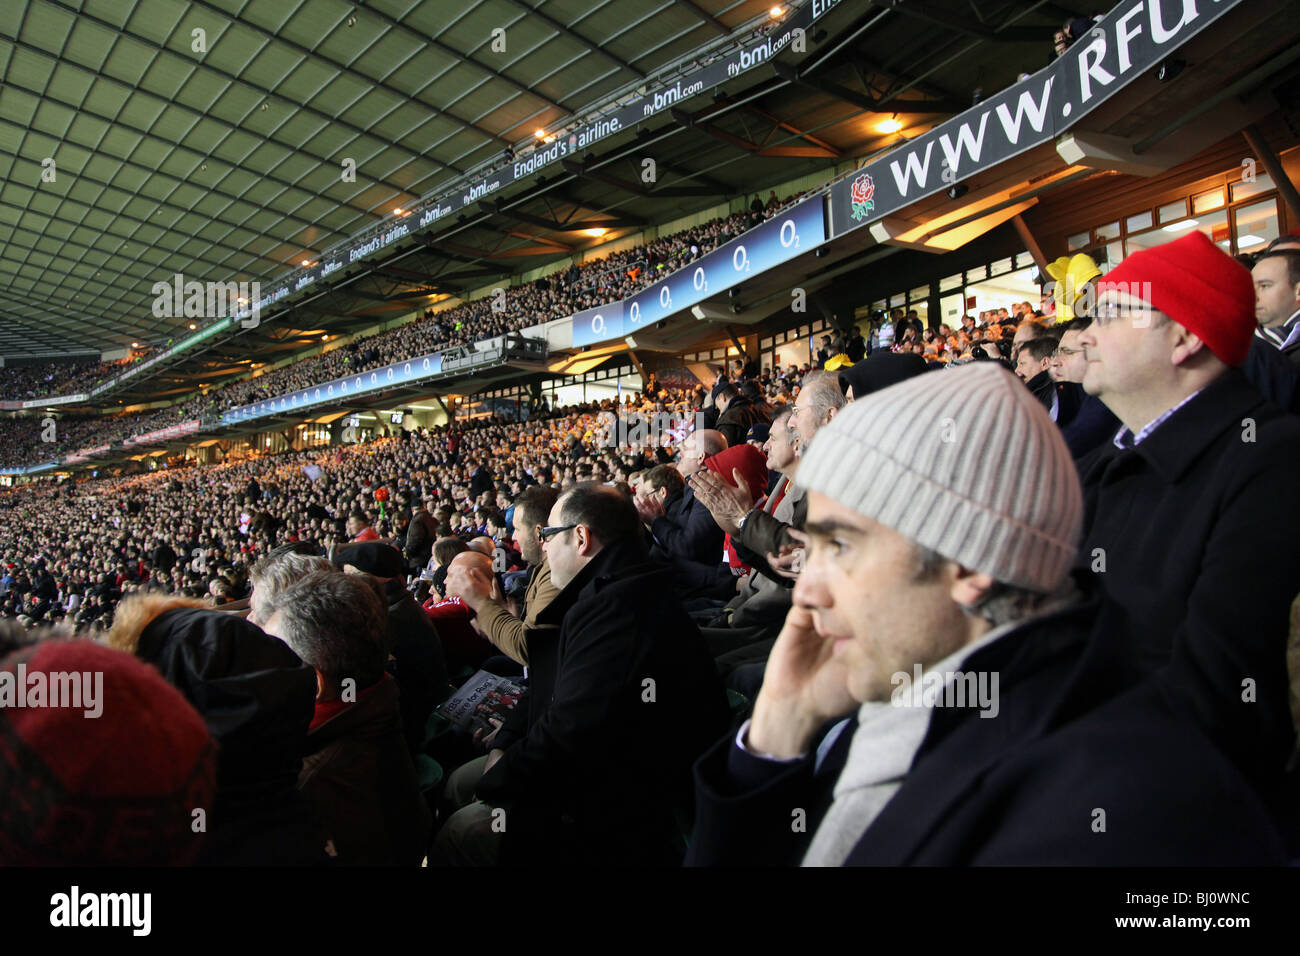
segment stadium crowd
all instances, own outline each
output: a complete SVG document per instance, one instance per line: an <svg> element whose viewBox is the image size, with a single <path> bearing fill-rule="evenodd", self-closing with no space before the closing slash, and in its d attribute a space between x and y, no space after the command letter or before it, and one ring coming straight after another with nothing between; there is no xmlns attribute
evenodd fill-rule
<svg viewBox="0 0 1300 956"><path fill-rule="evenodd" d="M415 322L359 339L260 376L244 379L187 402L184 409L150 414L147 422L132 427L132 433L143 433L206 413L210 414L419 355L496 337L627 297L765 221L802 197L779 200L773 192L765 204L756 197L749 209L655 239L643 245L592 260L522 286L505 289L502 299L490 295L440 312L428 310ZM121 363L0 367L0 398L34 398L75 393L95 384L119 368Z"/></svg>
<svg viewBox="0 0 1300 956"><path fill-rule="evenodd" d="M138 806L83 774L65 801L14 800L18 823L0 828L0 862L147 862L486 865L854 864L1257 865L1297 856L1295 728L1287 658L1292 605L1300 591L1300 517L1281 507L1300 467L1300 421L1265 396L1300 374L1290 337L1300 319L1299 257L1274 250L1248 270L1196 233L1130 258L1099 280L1091 316L1049 326L1025 316L1012 332L980 330L999 348L946 364L854 334L817 370L720 369L711 387L679 392L649 381L638 401L560 409L517 424L488 419L339 448L63 486L44 481L0 492L1 671L51 672L93 666L105 675L103 745L120 738L141 768ZM21 763L60 740L58 720L0 708ZM59 822L126 813L158 838L90 845ZM455 722L457 694L486 675L500 684L470 708L478 728ZM213 808L206 835L182 827L194 805ZM79 712L63 720L64 740L79 734Z"/></svg>

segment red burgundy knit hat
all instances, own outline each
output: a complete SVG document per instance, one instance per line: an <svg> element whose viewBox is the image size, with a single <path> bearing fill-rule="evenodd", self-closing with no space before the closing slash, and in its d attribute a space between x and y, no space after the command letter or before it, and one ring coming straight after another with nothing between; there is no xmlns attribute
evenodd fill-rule
<svg viewBox="0 0 1300 956"><path fill-rule="evenodd" d="M765 455L750 444L740 444L728 448L704 460L705 466L716 473L729 485L736 486L732 471L738 469L752 493L757 496L762 494L767 490L768 472Z"/></svg>
<svg viewBox="0 0 1300 956"><path fill-rule="evenodd" d="M1231 366L1239 366L1245 361L1255 329L1255 295L1250 272L1198 230L1175 241L1134 253L1096 282L1096 293L1113 288L1145 301L1202 339L1216 356Z"/></svg>
<svg viewBox="0 0 1300 956"><path fill-rule="evenodd" d="M189 703L150 666L125 653L82 639L49 639L14 650L0 658L0 816L0 865L177 865L194 862L205 834L194 830L196 808L211 813L215 791L215 750L204 721ZM69 701L73 676L83 696ZM37 684L46 686L46 697L36 698ZM47 695L56 685L61 687L57 701ZM22 696L15 691L22 676Z"/></svg>

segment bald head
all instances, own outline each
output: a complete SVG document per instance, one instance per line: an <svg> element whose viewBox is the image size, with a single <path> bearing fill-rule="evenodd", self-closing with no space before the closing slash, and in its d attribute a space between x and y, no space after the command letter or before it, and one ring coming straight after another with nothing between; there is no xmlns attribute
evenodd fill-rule
<svg viewBox="0 0 1300 956"><path fill-rule="evenodd" d="M704 459L710 457L727 449L728 441L721 431L713 429L701 429L693 434L696 446L703 454Z"/></svg>
<svg viewBox="0 0 1300 956"><path fill-rule="evenodd" d="M493 554L496 546L494 542L490 537L484 536L478 536L469 542L469 548L474 551L489 557Z"/></svg>
<svg viewBox="0 0 1300 956"><path fill-rule="evenodd" d="M475 550L469 550L456 555L448 566L449 572L456 569L460 569L464 571L477 571L487 574L492 573L492 561L490 557Z"/></svg>
<svg viewBox="0 0 1300 956"><path fill-rule="evenodd" d="M702 468L705 459L727 449L728 443L723 433L713 429L700 429L687 436L680 445L676 467L684 478L688 478Z"/></svg>

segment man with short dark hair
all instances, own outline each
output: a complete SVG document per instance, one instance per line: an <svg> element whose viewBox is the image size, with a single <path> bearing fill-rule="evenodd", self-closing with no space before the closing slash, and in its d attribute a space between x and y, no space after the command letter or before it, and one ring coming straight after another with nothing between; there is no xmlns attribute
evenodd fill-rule
<svg viewBox="0 0 1300 956"><path fill-rule="evenodd" d="M744 443L746 433L752 425L766 422L766 418L752 400L743 395L738 387L732 383L728 383L719 390L715 399L720 412L715 427L717 431L721 432L726 441L726 447L732 447Z"/></svg>
<svg viewBox="0 0 1300 956"><path fill-rule="evenodd" d="M689 808L689 764L729 721L726 698L696 627L672 596L670 570L648 562L638 533L638 514L621 491L588 482L567 489L551 511L543 545L559 595L539 616L539 623L560 627L553 660L530 660L531 686L527 706L515 710L498 734L475 792L481 801L455 812L440 833L431 862L456 863L511 861L556 864L662 865L674 862L677 818ZM508 823L502 835L492 824L494 809L504 809Z"/></svg>
<svg viewBox="0 0 1300 956"><path fill-rule="evenodd" d="M1066 386L1073 391L1078 410L1068 422L1058 422L1067 445L1076 460L1112 437L1120 426L1120 422L1101 400L1083 390L1082 384L1088 365L1085 352L1079 343L1080 337L1092 322L1091 317L1078 317L1055 327L1060 331L1059 343L1053 357L1052 374L1058 386Z"/></svg>
<svg viewBox="0 0 1300 956"><path fill-rule="evenodd" d="M332 836L341 862L357 865L418 865L422 860L431 824L428 808L417 786L414 768L403 739L396 682L385 672L385 610L375 590L361 578L332 571L316 571L270 598L265 631L283 640L317 675L317 702L299 785Z"/></svg>
<svg viewBox="0 0 1300 956"><path fill-rule="evenodd" d="M502 652L520 664L528 665L528 632L538 630L537 617L560 593L552 580L539 535L559 495L550 487L537 485L527 489L514 501L514 544L530 567L521 616L516 619L505 609L501 595L494 593L491 576L470 568L448 567L446 589L447 596L458 596L475 611L478 629Z"/></svg>
<svg viewBox="0 0 1300 956"><path fill-rule="evenodd" d="M1300 364L1300 251L1279 250L1266 253L1255 260L1252 275L1256 296L1255 316L1259 326L1257 334L1279 350L1294 364Z"/></svg>
<svg viewBox="0 0 1300 956"><path fill-rule="evenodd" d="M378 540L379 535L370 524L368 516L362 510L354 510L349 514L346 524L346 531L351 542L364 542Z"/></svg>
<svg viewBox="0 0 1300 956"><path fill-rule="evenodd" d="M433 545L437 538L437 524L431 512L431 506L436 502L432 499L422 499L412 514L407 528L404 543L404 553L412 571L417 573L426 566L431 556Z"/></svg>

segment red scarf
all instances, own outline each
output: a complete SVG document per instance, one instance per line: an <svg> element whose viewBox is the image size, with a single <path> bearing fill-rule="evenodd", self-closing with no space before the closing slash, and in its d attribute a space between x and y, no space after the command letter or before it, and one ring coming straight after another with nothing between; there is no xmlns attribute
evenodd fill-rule
<svg viewBox="0 0 1300 956"><path fill-rule="evenodd" d="M367 697L385 682L392 679L391 675L385 673L381 679L371 686L360 691L356 701L350 702L340 700L322 701L317 699L314 715L309 727L309 732L317 729L326 722L346 710L354 706Z"/></svg>

